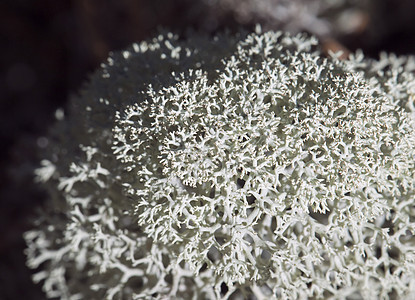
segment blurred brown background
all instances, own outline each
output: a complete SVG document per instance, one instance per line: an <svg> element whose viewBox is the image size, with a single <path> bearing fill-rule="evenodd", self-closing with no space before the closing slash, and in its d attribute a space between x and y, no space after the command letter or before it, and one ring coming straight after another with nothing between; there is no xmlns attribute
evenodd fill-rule
<svg viewBox="0 0 415 300"><path fill-rule="evenodd" d="M37 165L37 146L42 143L41 137L47 133L47 129L53 122L54 111L60 107L64 107L71 94L76 94L90 74L107 56L109 51L121 49L134 42L148 38L157 33L157 29L163 27L182 34L190 28L201 34L211 34L229 27L235 30L240 26L250 29L257 22L262 22L265 27L275 29L280 25L256 16L241 20L231 7L224 8L217 4L209 4L208 0L54 0L1 0L0 5L0 153L0 299L44 299L41 288L31 283L29 270L25 267L24 244L21 234L30 227L30 217L46 197L32 182L32 171ZM332 30L325 38L328 47L341 47L352 50L362 48L367 55L374 57L381 51L391 51L401 54L415 54L415 0L369 0L356 9L350 4L343 6L344 12L356 12L339 23L340 16L344 16L341 11L327 17L328 26L346 26L352 22L356 25L350 31Z"/></svg>

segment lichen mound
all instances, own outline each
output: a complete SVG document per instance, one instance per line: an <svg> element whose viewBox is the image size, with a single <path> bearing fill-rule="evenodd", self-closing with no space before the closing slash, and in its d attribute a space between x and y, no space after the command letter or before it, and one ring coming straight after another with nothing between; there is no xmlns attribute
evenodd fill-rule
<svg viewBox="0 0 415 300"><path fill-rule="evenodd" d="M412 110L415 91L412 59L385 56L379 61L370 61L357 54L347 61L321 57L315 39L301 35L291 36L277 32L257 33L248 35L230 36L226 34L211 40L199 36L182 42L171 34L138 44L125 51L114 54L92 78L90 84L73 103L66 119L59 122L51 132L49 151L37 172L37 177L49 191L50 200L36 222L36 228L26 233L28 266L37 270L33 280L42 282L47 296L65 299L329 299L407 299L415 295L415 203L415 124Z"/></svg>

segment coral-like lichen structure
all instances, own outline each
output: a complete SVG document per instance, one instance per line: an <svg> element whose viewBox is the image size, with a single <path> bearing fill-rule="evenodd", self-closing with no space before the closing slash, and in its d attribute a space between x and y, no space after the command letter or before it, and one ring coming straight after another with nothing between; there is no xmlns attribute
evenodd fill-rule
<svg viewBox="0 0 415 300"><path fill-rule="evenodd" d="M26 233L28 266L37 270L33 280L41 281L47 297L68 299L407 299L415 296L415 128L413 104L415 92L414 63L411 59L383 55L379 61L366 60L359 52L346 61L320 56L316 39L300 35L292 36L278 32L260 33L222 36L212 39L194 36L186 41L169 34L138 44L120 53L113 53L78 98L73 100L66 117L51 130L48 151L36 176L49 191L50 201L39 215L34 229Z"/></svg>

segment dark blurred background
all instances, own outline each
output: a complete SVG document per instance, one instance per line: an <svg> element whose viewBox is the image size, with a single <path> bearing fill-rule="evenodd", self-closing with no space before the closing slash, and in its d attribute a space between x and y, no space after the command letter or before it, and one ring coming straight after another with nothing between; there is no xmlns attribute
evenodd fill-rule
<svg viewBox="0 0 415 300"><path fill-rule="evenodd" d="M344 0L342 5L332 7L313 1L315 10L310 10L316 18L315 26L304 26L304 20L311 16L300 13L300 9L307 1L291 0L298 5L291 9L289 18L276 18L277 12L282 11L287 0L240 0L244 5L240 6L233 0L42 0L1 0L0 5L0 160L0 299L44 299L40 286L33 285L30 278L31 272L25 266L23 232L30 228L30 219L36 210L47 198L33 182L32 171L38 164L37 154L49 127L53 122L56 109L65 106L70 96L76 94L91 73L107 56L109 51L119 50L134 42L149 38L163 27L183 35L189 28L201 34L211 35L226 28L237 30L240 26L250 30L257 21L267 29L282 29L294 32L306 30L319 36L323 43L323 49L351 51L361 48L367 56L376 58L379 52L386 51L401 54L415 54L415 0L370 0L354 1ZM260 11L258 3L271 6Z"/></svg>

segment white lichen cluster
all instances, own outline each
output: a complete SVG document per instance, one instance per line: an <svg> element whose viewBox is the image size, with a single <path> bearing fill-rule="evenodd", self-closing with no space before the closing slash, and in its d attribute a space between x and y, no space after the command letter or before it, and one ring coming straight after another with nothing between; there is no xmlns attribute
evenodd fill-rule
<svg viewBox="0 0 415 300"><path fill-rule="evenodd" d="M38 178L48 188L51 200L36 221L37 228L25 234L29 267L37 269L34 280L42 282L47 296L65 299L331 299L367 299L412 298L415 291L415 203L415 126L412 108L415 94L414 65L413 60L386 56L379 61L366 60L359 54L344 62L319 56L315 39L272 32L258 33L234 37L223 35L211 41L200 36L182 42L172 35L160 36L149 43L136 44L130 49L113 55L92 78L89 86L73 104L68 118L58 123L50 135L50 152L37 172Z"/></svg>

